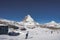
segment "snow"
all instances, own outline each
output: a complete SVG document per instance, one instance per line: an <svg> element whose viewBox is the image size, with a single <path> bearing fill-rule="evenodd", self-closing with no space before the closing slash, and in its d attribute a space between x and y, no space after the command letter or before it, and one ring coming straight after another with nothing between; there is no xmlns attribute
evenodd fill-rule
<svg viewBox="0 0 60 40"><path fill-rule="evenodd" d="M33 29L27 29L26 31L22 31L22 33L18 36L12 36L4 35L0 35L0 40L60 40L60 30L52 30L45 28L38 28L40 27ZM25 39L25 36L27 31L29 31L28 39ZM53 33L50 32L53 31ZM4 36L4 37L3 38L3 36Z"/></svg>
<svg viewBox="0 0 60 40"><path fill-rule="evenodd" d="M53 21L43 24L47 27L59 28L60 28L60 27L59 23L55 22L56 21Z"/></svg>
<svg viewBox="0 0 60 40"><path fill-rule="evenodd" d="M30 15L27 15L22 22L26 27L32 27L32 28L36 26L37 25L41 25L33 19Z"/></svg>
<svg viewBox="0 0 60 40"><path fill-rule="evenodd" d="M33 22L34 21L33 18L29 15L27 15L24 19L23 21L29 22Z"/></svg>
<svg viewBox="0 0 60 40"><path fill-rule="evenodd" d="M24 19L24 20L20 22L12 21L11 20L7 20L7 19L0 19L0 21L2 21L2 22L9 22L7 24L13 25L22 28L25 27L27 29L26 31L22 31L19 28L18 30L14 30L15 32L18 32L21 33L19 36L0 35L0 40L60 40L60 29L55 29L55 30L52 30L47 28L40 28L40 26L39 27L35 27L36 25L41 25L38 22L35 22L35 20L30 15L27 15ZM44 25L47 25L47 27L55 27L55 28L60 28L60 26L59 23L56 23L55 21L51 21L51 22L47 23L44 24ZM28 39L25 39L26 33L27 33L27 31L29 31ZM34 29L30 29L26 27L35 27ZM13 29L9 29L9 32L12 31ZM53 31L53 33L50 32ZM43 24L42 25L43 25Z"/></svg>
<svg viewBox="0 0 60 40"><path fill-rule="evenodd" d="M8 25L2 24L0 24L0 26L6 26Z"/></svg>
<svg viewBox="0 0 60 40"><path fill-rule="evenodd" d="M28 15L24 18L23 23L26 25L34 25L39 23L35 22L35 20L29 15Z"/></svg>
<svg viewBox="0 0 60 40"><path fill-rule="evenodd" d="M31 28L35 28L36 25L41 25L37 22L35 22L35 21L30 15L26 15L28 16L24 16L26 17L20 22L17 23L19 24L26 27Z"/></svg>
<svg viewBox="0 0 60 40"><path fill-rule="evenodd" d="M59 24L54 21L52 21L48 23L45 24L52 25L57 25Z"/></svg>
<svg viewBox="0 0 60 40"><path fill-rule="evenodd" d="M4 23L8 25L13 25L18 27L23 28L23 26L29 27L30 29L30 27L33 28L37 25L41 25L37 22L35 22L35 20L29 15L28 15L24 18L25 19L19 22L9 20L5 19L0 19L0 22Z"/></svg>

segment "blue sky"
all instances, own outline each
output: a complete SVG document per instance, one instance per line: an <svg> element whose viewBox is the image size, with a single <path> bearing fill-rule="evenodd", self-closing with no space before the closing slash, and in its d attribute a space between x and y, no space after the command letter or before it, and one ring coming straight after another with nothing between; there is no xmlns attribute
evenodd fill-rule
<svg viewBox="0 0 60 40"><path fill-rule="evenodd" d="M23 20L26 15L30 14L32 17L32 19L33 17L35 21L42 23L48 22L52 20L57 21L55 22L60 22L60 1L58 0L0 0L0 18L3 18L11 20L19 21Z"/></svg>

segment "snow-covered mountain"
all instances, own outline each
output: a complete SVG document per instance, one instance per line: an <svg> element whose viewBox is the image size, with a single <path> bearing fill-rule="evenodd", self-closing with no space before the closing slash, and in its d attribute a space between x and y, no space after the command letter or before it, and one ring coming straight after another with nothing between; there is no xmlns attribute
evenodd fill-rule
<svg viewBox="0 0 60 40"><path fill-rule="evenodd" d="M54 21L52 21L48 23L45 23L50 26L58 25L59 24Z"/></svg>
<svg viewBox="0 0 60 40"><path fill-rule="evenodd" d="M26 28L24 27L29 28L42 27L49 27L56 28L60 28L60 23L58 23L54 21L53 21L43 24L42 25L37 22L29 15L25 16L25 17L22 21L18 22L10 20L4 19L0 19L0 24L3 24L16 26L22 28Z"/></svg>
<svg viewBox="0 0 60 40"><path fill-rule="evenodd" d="M23 21L28 22L33 22L35 20L29 15L25 16L25 17Z"/></svg>
<svg viewBox="0 0 60 40"><path fill-rule="evenodd" d="M19 24L15 21L4 19L0 19L0 24L11 25L17 26Z"/></svg>
<svg viewBox="0 0 60 40"><path fill-rule="evenodd" d="M30 15L26 15L28 16L24 16L26 17L23 19L24 20L18 23L21 24L25 26L25 27L32 28L39 26L40 24L33 19Z"/></svg>
<svg viewBox="0 0 60 40"><path fill-rule="evenodd" d="M0 24L4 24L17 26L21 28L26 27L30 28L34 28L38 26L40 26L40 24L33 19L30 15L27 15L22 21L18 22L5 19L0 19Z"/></svg>
<svg viewBox="0 0 60 40"><path fill-rule="evenodd" d="M60 27L59 23L55 22L56 21L52 21L44 24L46 28L47 27L58 28L60 28Z"/></svg>

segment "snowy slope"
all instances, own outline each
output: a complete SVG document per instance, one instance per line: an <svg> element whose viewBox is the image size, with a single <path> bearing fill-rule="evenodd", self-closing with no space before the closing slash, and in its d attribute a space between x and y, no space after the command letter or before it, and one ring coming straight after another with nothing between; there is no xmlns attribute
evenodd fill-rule
<svg viewBox="0 0 60 40"><path fill-rule="evenodd" d="M34 29L28 29L27 31L23 32L22 30L23 33L18 36L12 36L4 35L0 35L0 40L60 40L60 30L50 30L46 28L36 28ZM25 39L26 36L26 32L29 31L28 38L29 39ZM53 33L50 32L53 31ZM3 38L3 36L4 36L4 37Z"/></svg>

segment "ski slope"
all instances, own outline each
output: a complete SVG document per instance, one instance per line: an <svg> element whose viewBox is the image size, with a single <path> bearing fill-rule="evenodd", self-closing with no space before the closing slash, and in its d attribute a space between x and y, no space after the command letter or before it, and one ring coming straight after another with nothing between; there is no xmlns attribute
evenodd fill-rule
<svg viewBox="0 0 60 40"><path fill-rule="evenodd" d="M40 27L33 29L28 29L25 31L21 31L22 33L18 36L12 36L4 35L0 35L0 40L60 40L60 30L52 30L45 28L38 28ZM25 39L25 36L27 31L29 31L28 39ZM53 31L53 33L50 32Z"/></svg>

